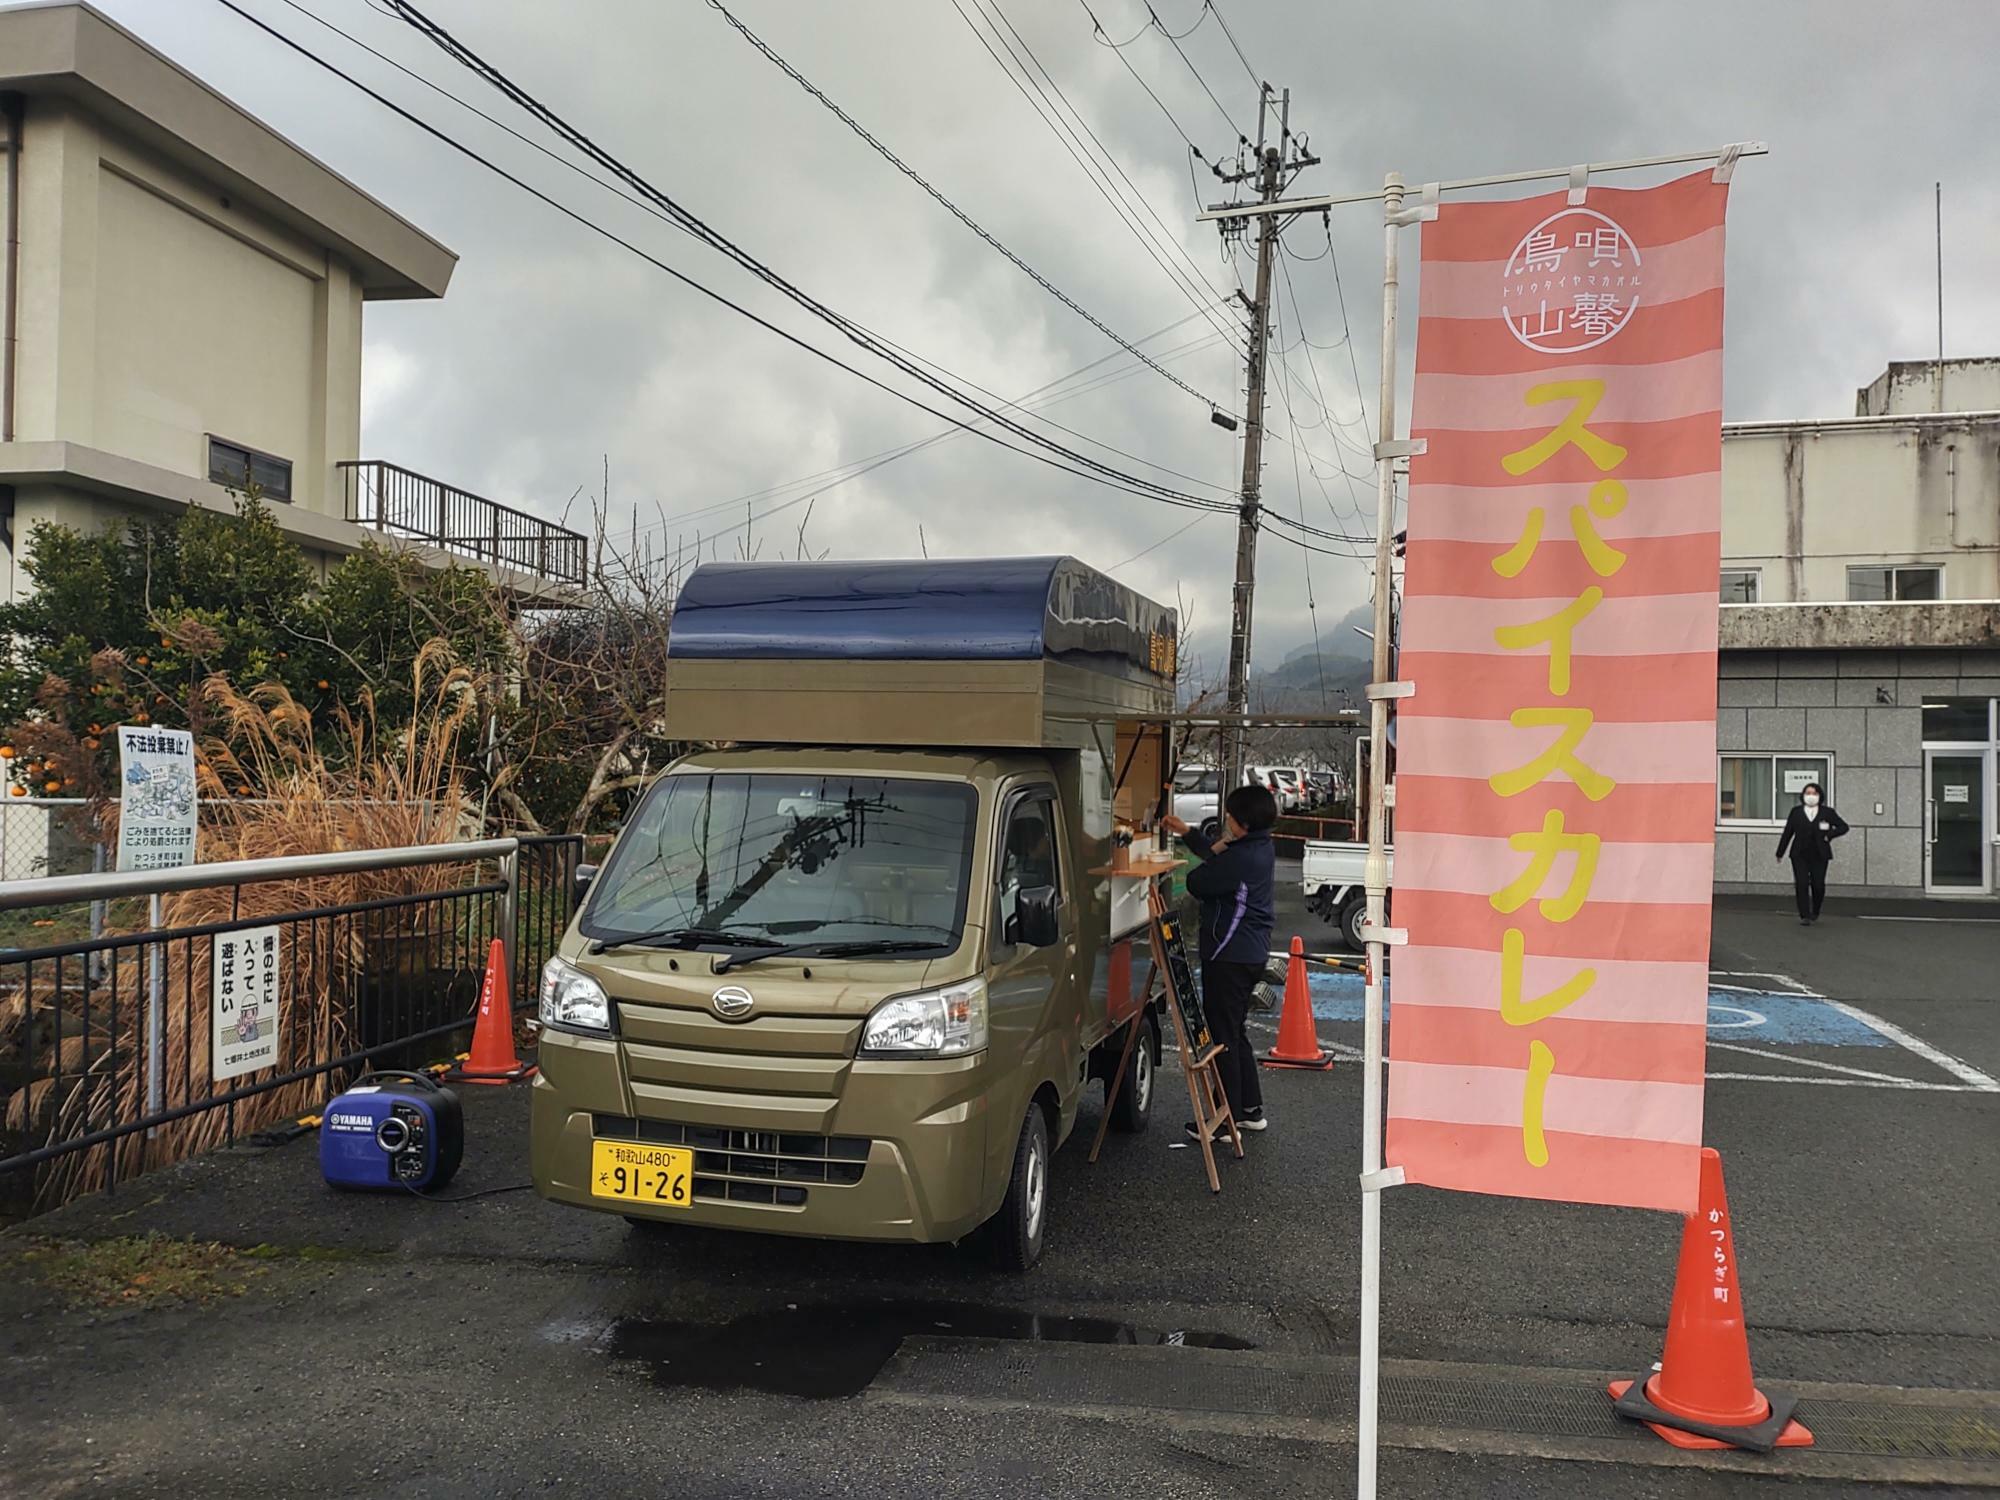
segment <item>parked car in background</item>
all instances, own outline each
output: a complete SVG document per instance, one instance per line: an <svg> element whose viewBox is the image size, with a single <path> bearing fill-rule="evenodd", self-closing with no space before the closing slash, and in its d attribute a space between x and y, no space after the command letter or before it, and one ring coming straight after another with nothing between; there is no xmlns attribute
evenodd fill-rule
<svg viewBox="0 0 2000 1500"><path fill-rule="evenodd" d="M1244 785L1263 785L1272 792L1281 814L1289 813L1297 810L1298 796L1296 789L1288 786L1282 778L1278 767L1267 765L1247 764L1244 768Z"/></svg>
<svg viewBox="0 0 2000 1500"><path fill-rule="evenodd" d="M1200 766L1181 766L1175 776L1173 811L1176 816L1212 839L1220 828L1220 804L1221 772L1215 768Z"/></svg>
<svg viewBox="0 0 2000 1500"><path fill-rule="evenodd" d="M1281 810L1288 812L1300 811L1310 804L1311 798L1303 773L1298 767L1277 767L1272 770L1280 790Z"/></svg>

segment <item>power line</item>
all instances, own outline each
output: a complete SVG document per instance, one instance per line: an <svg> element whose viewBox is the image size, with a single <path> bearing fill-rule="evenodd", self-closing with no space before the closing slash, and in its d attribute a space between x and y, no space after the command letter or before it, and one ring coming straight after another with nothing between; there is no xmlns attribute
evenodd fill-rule
<svg viewBox="0 0 2000 1500"><path fill-rule="evenodd" d="M1326 419L1329 431L1337 446L1344 446L1366 462L1373 462L1373 449L1364 449L1343 436L1342 428L1357 427L1366 432L1366 408L1361 404L1357 368L1356 389L1359 415L1356 419L1337 418L1327 401L1314 358L1312 344L1306 340L1306 359L1319 406ZM1295 320L1303 338L1303 320L1302 309L1288 263L1281 258L1287 294L1293 304ZM1343 341L1351 346L1351 331ZM1343 473L1348 473L1343 460L1340 464ZM1349 479L1371 477L1366 474Z"/></svg>
<svg viewBox="0 0 2000 1500"><path fill-rule="evenodd" d="M942 395L1029 442L1121 484L1175 503L1214 504L1108 465L1022 426L921 367L944 368L931 361L918 361L886 339L809 294L706 223L596 143L405 0L388 0L400 17L457 62L485 80L541 124L671 214L706 243L861 347ZM950 379L972 384L946 371Z"/></svg>
<svg viewBox="0 0 2000 1500"><path fill-rule="evenodd" d="M971 1L994 36L992 41L958 0L952 0L953 7L1015 88L1043 120L1148 254L1192 302L1200 303L1216 292L1166 225L1073 107L1069 110L1097 147L1095 155L1034 76L1040 60L1025 63L978 0ZM1117 191L1104 167L1097 164L1098 155L1123 179L1130 194L1161 229L1158 236L1146 228L1135 211ZM1161 257L1161 247L1180 259L1186 270ZM995 40L1007 54L1005 60L994 46ZM1012 30L1003 13L999 21Z"/></svg>
<svg viewBox="0 0 2000 1500"><path fill-rule="evenodd" d="M582 226L620 246L706 298L734 312L819 359L928 414L977 434L989 442L1076 476L1089 479L1116 490L1167 503L1209 510L1233 510L1228 504L1170 491L1134 476L1126 476L1088 459L1088 469L1080 469L1047 454L1018 446L892 386L782 328L668 264L579 211L562 203L436 126L424 120L230 0L216 0L226 8L443 143ZM999 421L1009 432L1021 430L961 395L947 391L953 399ZM1035 434L1023 434L1039 446L1064 451ZM917 372L930 385L938 384Z"/></svg>
<svg viewBox="0 0 2000 1500"><path fill-rule="evenodd" d="M696 237L689 228L651 203L623 190L616 184L599 178L577 163L553 151L456 94L376 49L334 23L319 16L296 0L282 0L293 10L340 36L355 46L496 127L523 144L528 146L591 183L627 203L640 209L683 233ZM1119 455L1175 475L1223 493L1229 493L1228 487L1197 479L1174 470L1155 465L1150 461L1100 443L1088 436L1051 421L1047 424L1083 441L1091 442ZM927 364L932 363L883 337L883 342L908 357ZM970 381L963 382L989 396L993 394ZM384 7L383 13L394 19L401 19ZM948 375L952 373L935 364L931 366ZM963 377L951 376L962 381ZM1199 312L1190 316L1200 316ZM1185 317L1180 323L1188 321Z"/></svg>
<svg viewBox="0 0 2000 1500"><path fill-rule="evenodd" d="M1213 14L1254 85L1261 86L1262 79L1260 74L1249 61L1228 23L1213 0L1205 0L1204 11Z"/></svg>
<svg viewBox="0 0 2000 1500"><path fill-rule="evenodd" d="M1147 547L1118 563L1104 570L1107 573L1114 573L1134 562L1138 561L1178 538L1208 518L1204 516L1197 516L1190 521L1172 531Z"/></svg>
<svg viewBox="0 0 2000 1500"><path fill-rule="evenodd" d="M1196 157L1206 160L1192 138L1152 88L1124 55L1122 48L1131 44L1111 44L1105 36L1101 23L1086 0L1077 0L1092 23L1094 39L1112 47L1121 62ZM1151 26L1150 21L1138 35L1143 35Z"/></svg>
<svg viewBox="0 0 2000 1500"><path fill-rule="evenodd" d="M1295 484L1299 497L1300 523L1304 522L1303 489L1300 467L1301 454L1307 460L1306 467L1312 474L1335 526L1342 524L1342 515L1336 506L1316 465L1311 462L1314 456L1298 438L1298 426L1292 400L1291 383L1297 376L1287 363L1281 360L1279 389L1288 424L1286 446L1292 450ZM1353 476L1348 476L1350 501L1356 523L1365 530L1368 522L1360 511L1353 489ZM1365 561L1364 554L1351 550L1349 555ZM1311 595L1311 581L1308 575L1309 604ZM1294 300L1295 322L1299 312Z"/></svg>
<svg viewBox="0 0 2000 1500"><path fill-rule="evenodd" d="M1330 239L1330 215L1326 218L1328 253L1335 282L1338 304L1343 326L1343 340L1347 346L1357 399L1362 416L1364 428L1368 427L1367 405L1358 367L1339 269L1337 254Z"/></svg>
<svg viewBox="0 0 2000 1500"><path fill-rule="evenodd" d="M1249 137L1238 127L1195 64L1182 47L1180 41L1162 25L1149 2L1147 9L1153 23L1168 40L1189 70L1242 145L1250 145ZM1208 7L1204 5L1204 17L1208 12ZM1262 83L1253 76L1253 82Z"/></svg>
<svg viewBox="0 0 2000 1500"><path fill-rule="evenodd" d="M977 222L886 145L727 9L721 0L707 1L742 37L877 152L962 223L1054 297L1165 378L1215 411L1222 409L1217 403L1139 351L1137 347L1068 295Z"/></svg>
<svg viewBox="0 0 2000 1500"><path fill-rule="evenodd" d="M803 486L814 486L809 493L786 502L788 506L822 494L831 489L936 444L961 435L962 429L956 426L886 449L817 473L671 515L639 528L641 534L664 530L671 522L695 520ZM1106 373L1075 388L1050 395L1034 404L1034 410L1080 397L1139 374L1142 367L1132 365L1123 370ZM1111 354L1047 383L1007 404L1027 410L1029 402L1119 355ZM1170 350L1162 358L1168 360L1219 341L1220 335L1208 334ZM1192 314L1150 335L1142 343L1193 320Z"/></svg>
<svg viewBox="0 0 2000 1500"><path fill-rule="evenodd" d="M1323 710L1328 702L1317 622L1315 592L1313 583L1311 557L1309 553L1303 558L1306 586L1308 610L1314 645L1314 656ZM1298 447L1291 444L1295 485L1295 502L1301 525L1304 521L1305 508ZM1289 389L1291 372L1281 359L1281 397L1286 407L1288 422L1293 422ZM1282 323L1280 310L1274 309L1274 320L1278 325L1278 339L1282 344Z"/></svg>

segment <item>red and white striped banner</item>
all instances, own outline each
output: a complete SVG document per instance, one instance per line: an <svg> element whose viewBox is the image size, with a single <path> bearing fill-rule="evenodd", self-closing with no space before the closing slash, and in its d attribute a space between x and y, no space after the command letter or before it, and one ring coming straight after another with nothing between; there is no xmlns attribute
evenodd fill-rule
<svg viewBox="0 0 2000 1500"><path fill-rule="evenodd" d="M1467 1191L1694 1211L1702 1122L1713 843L1725 209L1728 190L1706 170L1657 188L1445 205L1424 229L1412 435L1428 446L1411 464L1399 674L1417 687L1399 706L1393 921L1410 935L1392 963L1386 1160L1411 1182Z"/></svg>

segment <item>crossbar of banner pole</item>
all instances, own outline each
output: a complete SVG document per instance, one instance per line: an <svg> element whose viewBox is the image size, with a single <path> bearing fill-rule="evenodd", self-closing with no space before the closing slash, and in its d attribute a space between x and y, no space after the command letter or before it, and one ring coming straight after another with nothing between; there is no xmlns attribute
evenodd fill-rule
<svg viewBox="0 0 2000 1500"><path fill-rule="evenodd" d="M1223 220L1253 217L1267 214L1312 211L1337 206L1382 200L1385 190L1378 188L1356 193L1317 196L1259 204L1213 206L1197 215L1197 221ZM1725 148L1588 164L1587 171L1591 176L1647 168L1719 161L1731 148ZM1439 183L1436 188L1440 193L1527 182L1569 179L1574 167L1567 167L1506 173ZM1767 155L1770 147L1765 142L1746 142L1735 147L1738 157Z"/></svg>

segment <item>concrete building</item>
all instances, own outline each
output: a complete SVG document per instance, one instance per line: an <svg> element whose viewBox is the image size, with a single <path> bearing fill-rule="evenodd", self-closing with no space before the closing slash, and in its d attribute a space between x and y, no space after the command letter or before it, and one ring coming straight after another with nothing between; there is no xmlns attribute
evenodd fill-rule
<svg viewBox="0 0 2000 1500"><path fill-rule="evenodd" d="M0 595L11 598L21 582L15 556L39 520L90 528L132 515L235 505L233 492L254 480L285 528L322 568L376 536L392 538L431 559L454 557L484 566L523 595L558 589L583 578L584 537L542 519L359 453L363 313L369 301L442 297L456 261L449 250L84 3L54 3L0 9L0 104L6 249L0 296L0 508L8 554Z"/></svg>
<svg viewBox="0 0 2000 1500"><path fill-rule="evenodd" d="M2000 359L1896 363L1858 395L1856 416L1838 419L1725 425L1722 646L1718 688L1717 887L1723 889L1788 888L1790 871L1772 860L1782 820L1806 780L1818 781L1854 831L1837 846L1828 886L1868 894L1990 897L1996 891L1996 750L2000 750Z"/></svg>

